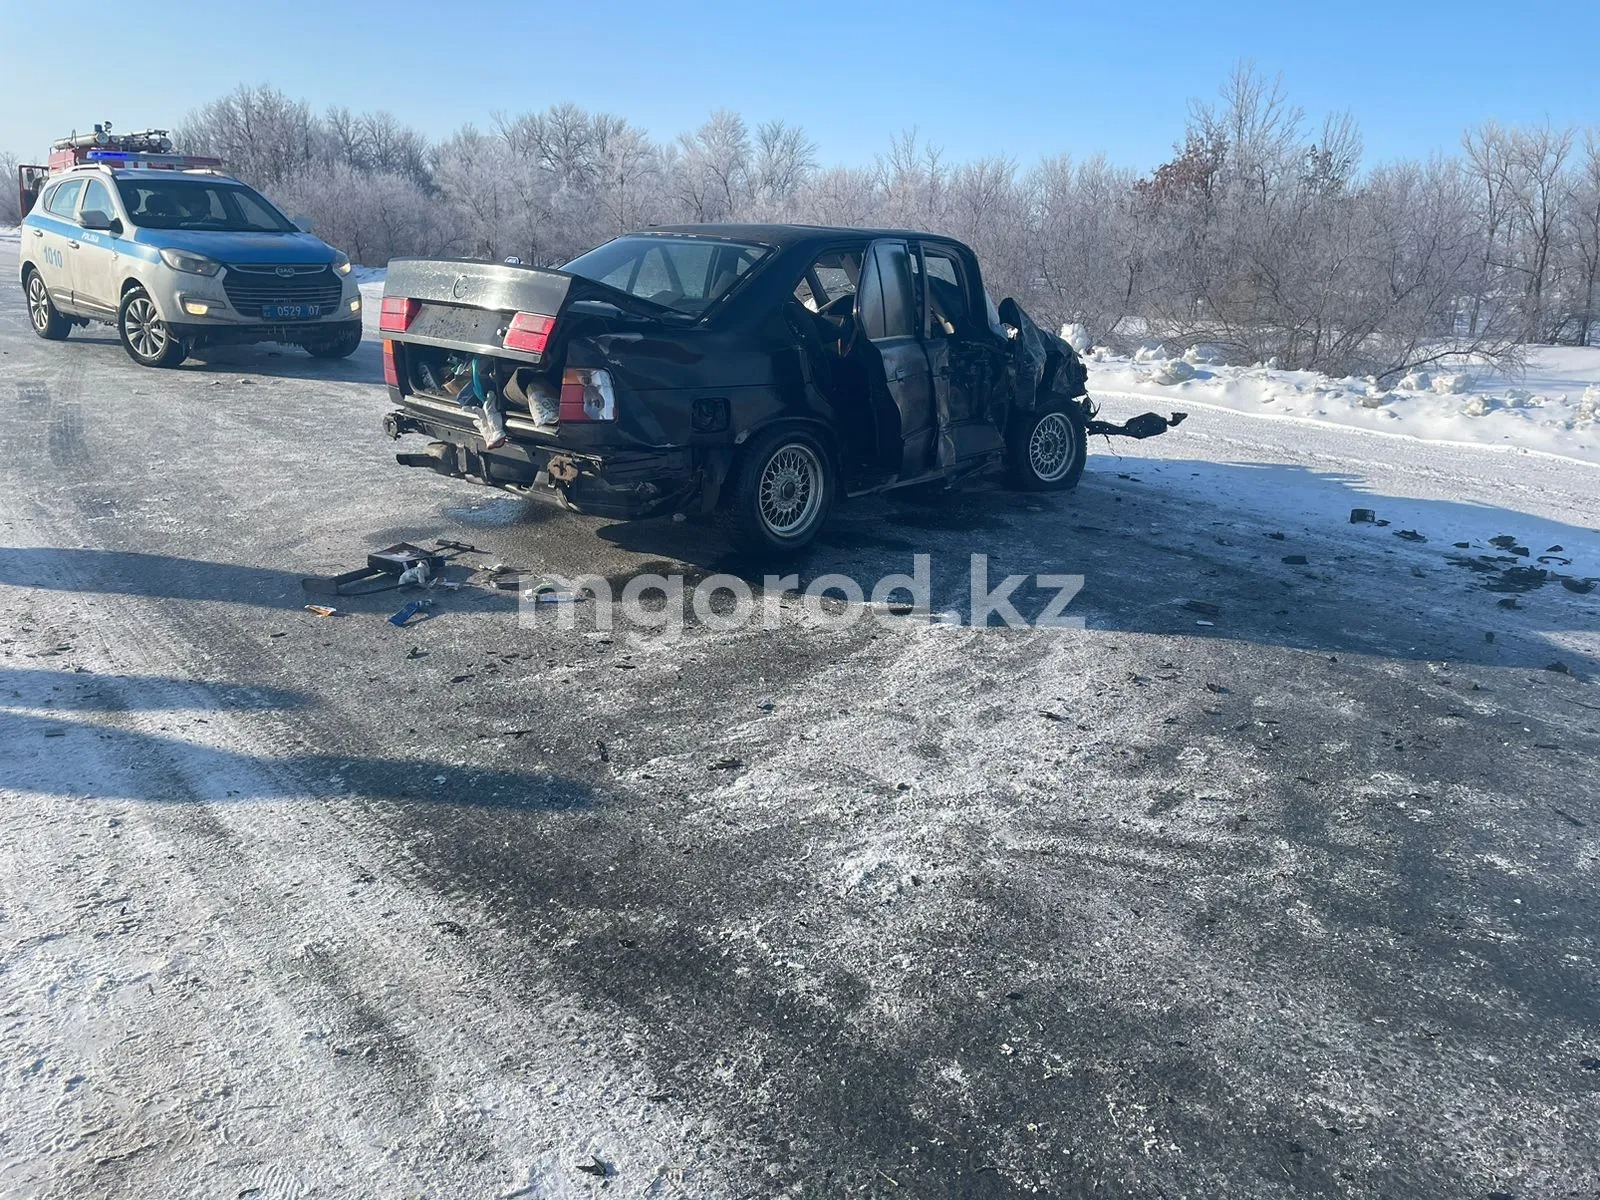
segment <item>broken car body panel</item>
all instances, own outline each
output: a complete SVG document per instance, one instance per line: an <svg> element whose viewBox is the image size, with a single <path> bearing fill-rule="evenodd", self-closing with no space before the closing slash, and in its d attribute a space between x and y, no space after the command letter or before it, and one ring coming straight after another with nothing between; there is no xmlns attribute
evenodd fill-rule
<svg viewBox="0 0 1600 1200"><path fill-rule="evenodd" d="M742 445L779 426L807 431L825 447L842 493L853 494L966 474L1001 461L1009 425L1049 404L1065 409L1088 430L1147 436L1170 423L1150 413L1138 429L1096 424L1083 361L1065 342L1040 329L1010 299L994 310L969 247L926 233L785 226L661 227L615 239L560 269L449 260L396 260L387 277L382 321L386 378L397 409L385 419L389 435L421 434L433 440L424 452L397 455L399 461L557 501L577 510L618 517L714 509Z"/></svg>

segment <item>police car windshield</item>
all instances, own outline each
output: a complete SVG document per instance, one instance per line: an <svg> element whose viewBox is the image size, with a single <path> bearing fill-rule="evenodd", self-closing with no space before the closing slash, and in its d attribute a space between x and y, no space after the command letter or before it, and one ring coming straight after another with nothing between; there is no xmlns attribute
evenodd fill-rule
<svg viewBox="0 0 1600 1200"><path fill-rule="evenodd" d="M118 178L116 183L124 205L133 224L144 228L200 230L228 232L292 232L296 227L258 194L243 185L191 178L151 180Z"/></svg>

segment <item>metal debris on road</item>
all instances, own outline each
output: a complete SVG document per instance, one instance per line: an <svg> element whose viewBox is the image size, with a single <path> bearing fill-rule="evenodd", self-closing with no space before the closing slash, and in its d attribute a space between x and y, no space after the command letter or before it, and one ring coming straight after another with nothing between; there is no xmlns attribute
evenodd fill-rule
<svg viewBox="0 0 1600 1200"><path fill-rule="evenodd" d="M398 627L403 627L420 613L426 618L426 610L432 607L432 601L426 599L409 602L388 619L389 623Z"/></svg>
<svg viewBox="0 0 1600 1200"><path fill-rule="evenodd" d="M308 604L304 606L304 610L324 618L340 615L340 610L330 606L315 604Z"/></svg>

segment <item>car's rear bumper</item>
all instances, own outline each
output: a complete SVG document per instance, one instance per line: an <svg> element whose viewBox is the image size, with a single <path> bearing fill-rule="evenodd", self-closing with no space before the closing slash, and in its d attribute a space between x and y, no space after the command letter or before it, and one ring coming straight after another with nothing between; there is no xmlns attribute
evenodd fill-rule
<svg viewBox="0 0 1600 1200"><path fill-rule="evenodd" d="M414 403L386 415L383 428L392 439L415 433L433 439L423 451L395 455L402 465L424 467L446 475L515 491L577 512L621 519L632 519L702 508L708 494L706 482L710 474L704 452L685 447L575 451L530 435L531 423L513 416L506 419L512 436L501 446L488 450L467 412L444 405L420 407Z"/></svg>

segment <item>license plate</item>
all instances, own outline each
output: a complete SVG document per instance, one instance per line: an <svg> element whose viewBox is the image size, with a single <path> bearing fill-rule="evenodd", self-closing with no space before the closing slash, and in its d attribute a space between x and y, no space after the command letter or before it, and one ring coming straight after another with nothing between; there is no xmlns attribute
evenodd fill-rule
<svg viewBox="0 0 1600 1200"><path fill-rule="evenodd" d="M321 317L321 306L310 304L281 304L264 306L263 317L269 320L296 320Z"/></svg>

